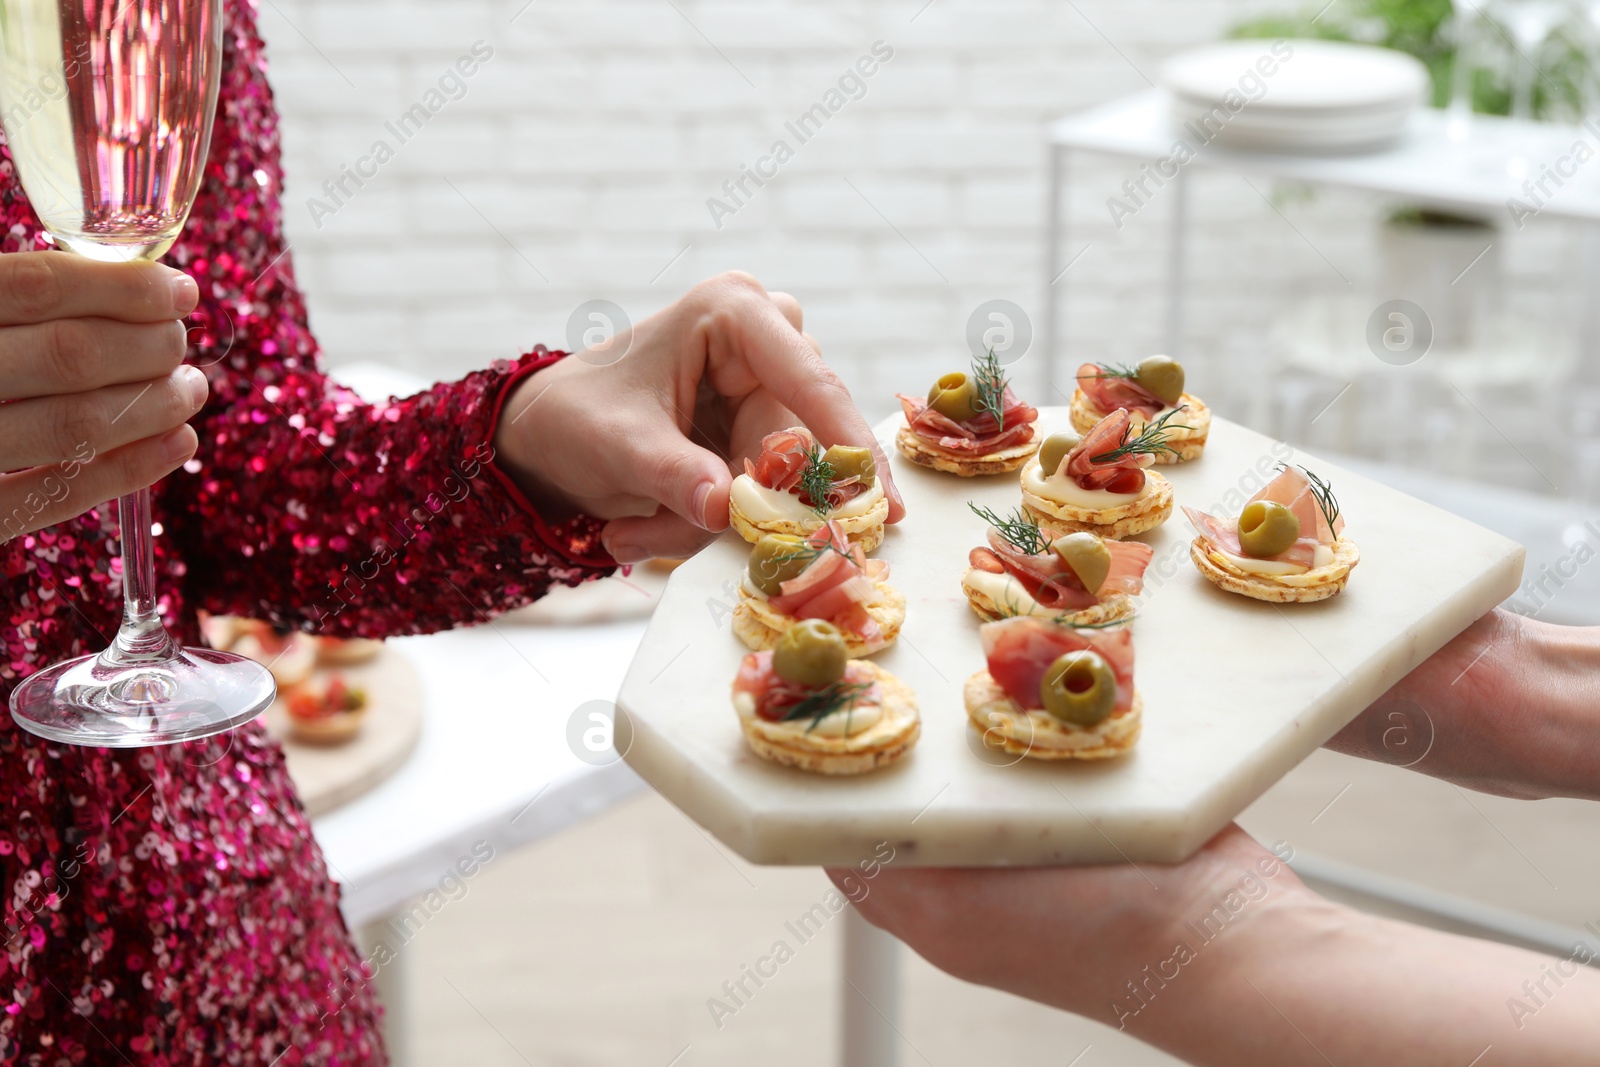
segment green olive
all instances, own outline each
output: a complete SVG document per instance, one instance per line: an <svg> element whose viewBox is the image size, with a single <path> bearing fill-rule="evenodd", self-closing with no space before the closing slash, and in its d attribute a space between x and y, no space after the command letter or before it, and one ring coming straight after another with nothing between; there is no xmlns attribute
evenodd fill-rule
<svg viewBox="0 0 1600 1067"><path fill-rule="evenodd" d="M760 591L769 595L778 595L781 591L781 583L798 576L816 556L802 537L783 534L768 534L761 537L751 549L748 564L748 572L751 584Z"/></svg>
<svg viewBox="0 0 1600 1067"><path fill-rule="evenodd" d="M1051 434L1042 444L1039 452L1041 467L1046 477L1054 475L1067 455L1082 441L1082 435L1070 430Z"/></svg>
<svg viewBox="0 0 1600 1067"><path fill-rule="evenodd" d="M928 394L928 403L936 411L957 422L969 421L978 415L978 397L976 385L969 376L961 372L951 372L940 377Z"/></svg>
<svg viewBox="0 0 1600 1067"><path fill-rule="evenodd" d="M1282 504L1265 500L1257 500L1247 505L1239 517L1238 528L1241 545L1246 555L1258 558L1267 558L1277 555L1292 546L1300 536L1300 522L1295 513Z"/></svg>
<svg viewBox="0 0 1600 1067"><path fill-rule="evenodd" d="M1046 671L1040 683L1040 694L1046 711L1057 719L1081 727L1092 727L1109 717L1114 709L1117 695L1116 679L1110 667L1101 656L1089 649L1067 653L1056 659Z"/></svg>
<svg viewBox="0 0 1600 1067"><path fill-rule="evenodd" d="M1135 382L1168 405L1176 405L1183 396L1185 381L1185 373L1181 364L1165 355L1154 355L1141 360L1137 365Z"/></svg>
<svg viewBox="0 0 1600 1067"><path fill-rule="evenodd" d="M1104 583L1111 565L1111 553L1101 538L1090 532L1077 532L1054 541L1051 547L1079 579L1090 594L1096 593Z"/></svg>
<svg viewBox="0 0 1600 1067"><path fill-rule="evenodd" d="M812 618L795 623L781 636L775 648L772 662L775 673L781 678L792 683L810 688L822 688L837 682L843 678L848 660L848 653L842 632L832 624Z"/></svg>
<svg viewBox="0 0 1600 1067"><path fill-rule="evenodd" d="M835 445L828 448L823 457L824 462L828 463L834 472L835 480L842 480L854 476L859 476L860 484L871 487L875 482L875 462L871 449L839 445Z"/></svg>

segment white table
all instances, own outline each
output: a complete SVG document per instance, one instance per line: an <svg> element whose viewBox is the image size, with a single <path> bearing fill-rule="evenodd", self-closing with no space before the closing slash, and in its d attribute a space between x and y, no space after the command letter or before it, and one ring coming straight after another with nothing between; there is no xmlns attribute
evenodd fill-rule
<svg viewBox="0 0 1600 1067"><path fill-rule="evenodd" d="M427 718L419 745L407 764L372 791L312 821L313 831L342 890L345 919L369 947L380 940L394 950L394 961L378 970L378 987L390 1013L387 1029L395 1067L406 1065L405 1007L399 978L408 958L403 942L431 917L427 895L442 888L445 901L460 893L451 873L464 857L482 858L487 845L496 857L569 827L643 790L643 783L621 761L595 767L578 760L565 741L570 712L586 701L613 696L645 626L641 620L572 628L530 627L501 623L423 637L392 639L390 645L412 662L420 675Z"/></svg>
<svg viewBox="0 0 1600 1067"><path fill-rule="evenodd" d="M1497 215L1506 212L1509 197L1531 202L1523 184L1570 155L1575 141L1585 140L1593 150L1600 142L1600 134L1580 128L1478 115L1459 134L1444 111L1425 108L1414 115L1404 136L1393 146L1377 151L1342 156L1238 151L1197 143L1192 133L1183 135L1197 153L1155 197L1172 197L1166 276L1166 346L1175 358L1183 351L1183 303L1188 212L1186 175L1200 168L1394 195L1415 203L1447 209L1467 209ZM1047 126L1048 175L1044 321L1040 333L1047 395L1057 383L1056 354L1060 313L1066 301L1065 244L1068 228L1061 206L1071 154L1081 152L1152 163L1170 156L1181 133L1170 121L1165 93L1155 88L1061 119ZM1600 161L1589 161L1545 202L1537 218L1600 222ZM1591 300L1583 336L1594 339L1600 311ZM1586 268L1591 280L1600 270L1591 247Z"/></svg>

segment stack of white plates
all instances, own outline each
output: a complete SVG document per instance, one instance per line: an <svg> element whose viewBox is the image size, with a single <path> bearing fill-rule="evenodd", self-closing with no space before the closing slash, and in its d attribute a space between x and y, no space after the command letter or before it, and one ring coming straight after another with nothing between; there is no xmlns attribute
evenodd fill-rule
<svg viewBox="0 0 1600 1067"><path fill-rule="evenodd" d="M1430 78L1424 65L1412 56L1389 49L1324 41L1260 39L1223 42L1178 55L1163 66L1162 83L1169 94L1172 118L1179 135L1194 151L1208 143L1235 149L1284 152L1342 152L1368 150L1390 143L1401 134L1411 113L1427 99Z"/></svg>

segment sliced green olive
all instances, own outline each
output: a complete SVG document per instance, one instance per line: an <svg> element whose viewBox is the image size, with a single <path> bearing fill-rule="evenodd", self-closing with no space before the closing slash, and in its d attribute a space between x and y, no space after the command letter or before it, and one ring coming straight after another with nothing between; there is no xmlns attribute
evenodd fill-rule
<svg viewBox="0 0 1600 1067"><path fill-rule="evenodd" d="M792 683L810 688L822 688L837 682L843 678L848 660L848 653L842 632L836 626L821 620L811 619L795 623L781 636L774 650L773 669L779 677Z"/></svg>
<svg viewBox="0 0 1600 1067"><path fill-rule="evenodd" d="M828 463L834 472L835 480L842 480L854 476L859 476L861 485L872 486L875 482L875 463L871 449L840 445L834 445L827 449L823 457L824 462Z"/></svg>
<svg viewBox="0 0 1600 1067"><path fill-rule="evenodd" d="M1082 435L1070 430L1051 434L1042 444L1039 452L1041 467L1047 477L1056 473L1065 457L1082 441Z"/></svg>
<svg viewBox="0 0 1600 1067"><path fill-rule="evenodd" d="M1154 355L1140 361L1136 369L1136 382L1168 405L1176 405L1183 395L1185 383L1185 373L1181 364L1165 355Z"/></svg>
<svg viewBox="0 0 1600 1067"><path fill-rule="evenodd" d="M1246 555L1258 558L1267 558L1277 555L1292 546L1300 536L1300 525L1298 517L1284 505L1272 501L1258 500L1247 505L1239 517L1238 528L1241 545Z"/></svg>
<svg viewBox="0 0 1600 1067"><path fill-rule="evenodd" d="M969 421L978 415L977 403L978 399L976 384L963 372L951 372L940 377L928 394L928 403L936 411L957 422Z"/></svg>
<svg viewBox="0 0 1600 1067"><path fill-rule="evenodd" d="M1079 579L1089 593L1097 593L1106 580L1111 564L1111 553L1101 538L1090 532L1077 532L1054 541L1051 547Z"/></svg>
<svg viewBox="0 0 1600 1067"><path fill-rule="evenodd" d="M816 556L802 537L783 534L768 534L761 537L751 549L748 564L748 572L751 584L760 591L769 595L778 595L781 591L781 583L798 576Z"/></svg>
<svg viewBox="0 0 1600 1067"><path fill-rule="evenodd" d="M1057 719L1081 727L1092 727L1109 717L1114 709L1117 694L1116 679L1110 667L1102 657L1093 651L1081 650L1064 654L1052 663L1041 680L1040 693L1045 710Z"/></svg>

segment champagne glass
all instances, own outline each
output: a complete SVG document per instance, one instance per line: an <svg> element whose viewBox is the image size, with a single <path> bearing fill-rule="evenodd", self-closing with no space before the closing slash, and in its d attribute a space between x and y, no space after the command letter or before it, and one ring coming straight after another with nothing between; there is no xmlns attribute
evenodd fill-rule
<svg viewBox="0 0 1600 1067"><path fill-rule="evenodd" d="M1561 0L1501 0L1500 9L1502 21L1515 43L1518 54L1513 57L1514 72L1512 113L1514 117L1525 120L1534 119L1535 80L1540 53L1556 27L1561 24L1569 13L1568 5Z"/></svg>
<svg viewBox="0 0 1600 1067"><path fill-rule="evenodd" d="M0 116L19 180L37 214L60 247L100 261L156 260L172 246L184 225L204 169L218 93L222 34L219 0L0 0ZM124 595L123 620L114 642L103 652L54 665L27 678L11 695L12 717L25 729L57 742L110 747L138 747L209 736L248 721L266 709L276 693L272 677L261 665L233 654L176 645L163 627L156 605L149 492L145 489L118 500Z"/></svg>
<svg viewBox="0 0 1600 1067"><path fill-rule="evenodd" d="M1447 134L1452 140L1463 141L1470 137L1473 108L1473 80L1476 51L1474 47L1480 17L1479 0L1451 0L1455 51L1452 69L1451 100L1448 106Z"/></svg>

